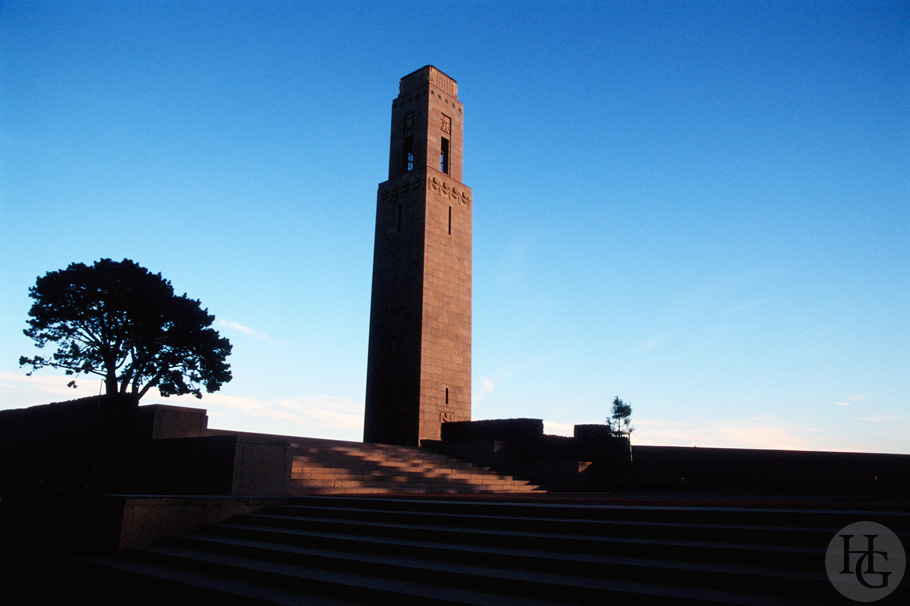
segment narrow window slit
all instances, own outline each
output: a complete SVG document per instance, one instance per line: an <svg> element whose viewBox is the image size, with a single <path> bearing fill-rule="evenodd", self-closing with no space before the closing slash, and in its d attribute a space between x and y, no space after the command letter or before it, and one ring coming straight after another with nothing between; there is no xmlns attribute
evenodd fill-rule
<svg viewBox="0 0 910 606"><path fill-rule="evenodd" d="M404 143L402 159L402 168L404 172L411 172L414 168L414 139L413 135L404 137Z"/></svg>
<svg viewBox="0 0 910 606"><path fill-rule="evenodd" d="M450 173L449 172L449 140L446 138L442 138L441 141L440 166L440 171L446 174Z"/></svg>
<svg viewBox="0 0 910 606"><path fill-rule="evenodd" d="M448 211L448 234L451 235L452 231L452 208L453 207L449 206Z"/></svg>

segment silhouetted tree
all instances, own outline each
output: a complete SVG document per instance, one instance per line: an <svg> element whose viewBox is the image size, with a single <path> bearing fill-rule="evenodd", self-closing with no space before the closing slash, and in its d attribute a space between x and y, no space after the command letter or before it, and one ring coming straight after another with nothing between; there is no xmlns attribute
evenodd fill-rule
<svg viewBox="0 0 910 606"><path fill-rule="evenodd" d="M634 429L631 424L631 418L632 408L630 404L627 404L617 396L612 403L612 407L611 416L607 418L607 422L611 429L615 433L623 433L621 432L631 433Z"/></svg>
<svg viewBox="0 0 910 606"><path fill-rule="evenodd" d="M28 290L33 301L24 334L34 340L39 349L52 342L58 348L50 358L20 356L20 365L33 367L27 374L44 367L64 369L67 375L93 374L103 377L106 394L131 393L140 398L155 386L163 396L191 394L201 399L201 387L211 394L232 378L226 359L231 351L231 344L210 327L215 318L187 295L176 296L170 282L127 259L120 262L102 259L89 266L79 262L37 278L36 284ZM77 387L74 379L68 386Z"/></svg>

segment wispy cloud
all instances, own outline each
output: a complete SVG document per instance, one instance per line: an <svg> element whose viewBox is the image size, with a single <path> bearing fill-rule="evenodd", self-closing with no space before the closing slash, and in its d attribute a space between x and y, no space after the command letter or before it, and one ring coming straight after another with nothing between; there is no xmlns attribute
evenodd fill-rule
<svg viewBox="0 0 910 606"><path fill-rule="evenodd" d="M546 366L556 360L560 357L560 353L556 351L552 351L542 353L534 357L517 361L512 365L501 370L493 376L487 375L481 376L479 389L474 388L474 396L473 400L475 404L480 402L487 396L494 392L496 386L505 381L514 375L518 375L534 369Z"/></svg>
<svg viewBox="0 0 910 606"><path fill-rule="evenodd" d="M274 339L267 334L266 333L257 331L250 327L239 322L229 320L219 319L218 322L219 325L228 329L243 333L253 338L261 340L273 341Z"/></svg>
<svg viewBox="0 0 910 606"><path fill-rule="evenodd" d="M910 421L910 417L898 415L872 415L858 419L861 421L880 424L887 423L906 423Z"/></svg>
<svg viewBox="0 0 910 606"><path fill-rule="evenodd" d="M81 389L74 389L66 386L74 377L58 374L43 374L38 373L28 377L23 369L22 374L0 371L0 391L3 395L3 400L0 404L0 408L11 408L19 406L29 406L64 400L74 399L94 395L100 386L100 378L90 376L83 376L77 381Z"/></svg>
<svg viewBox="0 0 910 606"><path fill-rule="evenodd" d="M248 422L244 418L280 422L281 432L268 431L288 435L323 437L352 440L359 440L362 435L363 423L363 404L335 396L306 394L292 398L278 399L264 399L215 393L206 395L200 400L190 397L159 399L151 397L145 398L150 402L176 403L205 408L213 421L209 424L224 429L247 431Z"/></svg>
<svg viewBox="0 0 910 606"><path fill-rule="evenodd" d="M635 419L635 424L638 430L633 435L633 442L644 445L667 445L688 446L801 450L809 450L817 446L811 438L812 430L789 426L774 419L747 419L719 421L702 424L693 424L662 420Z"/></svg>
<svg viewBox="0 0 910 606"><path fill-rule="evenodd" d="M669 336L658 336L660 337L655 337L639 345L635 349L636 353L646 353L655 349L659 347L669 340Z"/></svg>
<svg viewBox="0 0 910 606"><path fill-rule="evenodd" d="M284 434L288 435L322 437L347 440L361 440L363 426L363 403L328 395L303 394L292 398L273 399L228 395L218 392L204 395L201 400L190 396L163 398L155 389L142 399L142 405L157 403L186 406L205 409L209 416L209 426L223 429ZM67 384L72 378L59 374L25 376L27 375L0 371L0 409L22 408L98 395L101 383L91 377L80 380L78 389L67 388Z"/></svg>
<svg viewBox="0 0 910 606"><path fill-rule="evenodd" d="M837 401L834 403L836 406L847 407L854 405L852 404L860 403L870 398L870 395L866 393L852 393L845 396L844 400Z"/></svg>
<svg viewBox="0 0 910 606"><path fill-rule="evenodd" d="M561 423L548 421L544 420L544 430L545 434L549 435L570 436L574 436L574 424Z"/></svg>
<svg viewBox="0 0 910 606"><path fill-rule="evenodd" d="M818 431L811 428L791 426L772 418L756 418L734 419L697 424L659 419L645 419L635 418L633 424L636 429L632 437L633 444L669 446L691 446L721 448L742 448L792 450L811 450L815 449L836 450L845 448L823 442ZM575 425L544 420L544 426L546 434L572 436Z"/></svg>
<svg viewBox="0 0 910 606"><path fill-rule="evenodd" d="M485 394L492 393L495 389L495 384L493 380L485 376L480 378L481 386L481 392Z"/></svg>

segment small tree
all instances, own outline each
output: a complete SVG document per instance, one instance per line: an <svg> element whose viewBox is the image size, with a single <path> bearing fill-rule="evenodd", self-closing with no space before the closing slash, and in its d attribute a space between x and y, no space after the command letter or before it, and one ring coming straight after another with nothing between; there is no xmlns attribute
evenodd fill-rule
<svg viewBox="0 0 910 606"><path fill-rule="evenodd" d="M34 340L39 349L52 342L58 348L51 357L20 357L20 366L32 366L28 374L45 367L64 369L67 375L93 374L103 378L106 394L131 393L140 398L155 386L163 396L190 394L201 399L201 387L211 394L232 378L226 359L231 351L231 344L210 327L215 318L187 295L176 296L170 282L127 259L120 262L102 258L90 267L78 262L38 278L28 295L34 300L24 334ZM68 386L77 387L74 379Z"/></svg>
<svg viewBox="0 0 910 606"><path fill-rule="evenodd" d="M632 408L630 404L627 404L617 396L612 403L612 407L611 416L607 418L607 423L615 434L626 433L630 434L635 429L631 424L631 418Z"/></svg>

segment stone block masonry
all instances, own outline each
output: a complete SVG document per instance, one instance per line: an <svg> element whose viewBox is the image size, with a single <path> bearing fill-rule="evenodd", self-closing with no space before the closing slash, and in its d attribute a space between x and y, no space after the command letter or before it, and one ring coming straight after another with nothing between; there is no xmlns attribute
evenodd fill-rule
<svg viewBox="0 0 910 606"><path fill-rule="evenodd" d="M389 179L378 187L364 434L364 441L415 446L423 439L439 439L442 422L471 420L472 191L462 183L463 107L457 98L457 83L435 67L427 66L400 79L399 96L393 101L390 146Z"/></svg>

